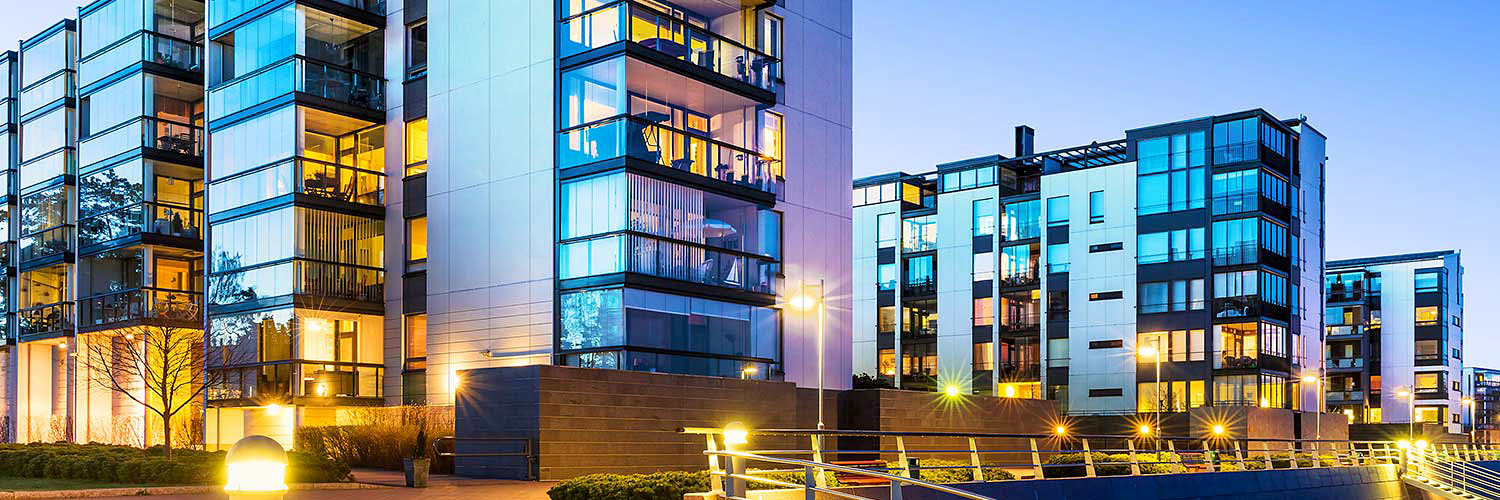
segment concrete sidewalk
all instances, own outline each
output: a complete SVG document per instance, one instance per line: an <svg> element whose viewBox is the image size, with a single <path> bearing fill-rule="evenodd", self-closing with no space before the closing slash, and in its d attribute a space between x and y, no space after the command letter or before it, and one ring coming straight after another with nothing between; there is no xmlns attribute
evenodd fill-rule
<svg viewBox="0 0 1500 500"><path fill-rule="evenodd" d="M403 472L372 469L354 469L355 482L320 485L294 485L284 498L288 500L391 500L412 498L435 500L473 500L477 498L491 498L511 500L549 500L545 493L555 482L546 482L467 478L447 475L431 475L428 489L406 489ZM131 488L125 489L17 492L14 497L5 496L0 498L71 498L137 499L144 495L163 500L224 500L222 486Z"/></svg>

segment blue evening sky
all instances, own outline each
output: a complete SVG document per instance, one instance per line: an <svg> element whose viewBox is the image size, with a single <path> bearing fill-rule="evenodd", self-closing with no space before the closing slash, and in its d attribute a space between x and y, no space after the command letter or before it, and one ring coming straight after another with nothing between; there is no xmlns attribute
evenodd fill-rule
<svg viewBox="0 0 1500 500"><path fill-rule="evenodd" d="M1303 2L1291 5L1214 2L1004 2L984 0L855 0L854 160L856 177L898 170L922 172L939 163L994 153L1011 154L1013 126L1024 123L1037 129L1037 151L1120 138L1128 128L1260 107L1283 119L1303 115L1328 137L1328 256L1332 259L1444 249L1463 249L1466 271L1466 364L1500 368L1500 338L1488 331L1500 322L1500 293L1488 284L1500 281L1500 252L1494 244L1500 229L1500 195L1496 195L1496 161L1486 152L1500 134L1500 42L1492 27L1500 23L1500 3ZM77 1L1 0L0 37L7 47L76 12Z"/></svg>

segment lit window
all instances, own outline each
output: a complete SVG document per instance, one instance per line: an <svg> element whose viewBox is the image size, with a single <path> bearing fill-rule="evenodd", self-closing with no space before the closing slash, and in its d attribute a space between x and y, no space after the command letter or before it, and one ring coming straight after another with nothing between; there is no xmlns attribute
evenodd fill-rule
<svg viewBox="0 0 1500 500"><path fill-rule="evenodd" d="M406 137L405 158L405 175L410 176L426 172L428 157L428 120L424 117L407 123L405 133Z"/></svg>
<svg viewBox="0 0 1500 500"><path fill-rule="evenodd" d="M404 370L422 370L426 368L427 334L427 319L425 314L414 314L405 316L405 355Z"/></svg>
<svg viewBox="0 0 1500 500"><path fill-rule="evenodd" d="M1435 306L1425 306L1423 307L1417 307L1415 311L1416 321L1416 326L1427 326L1439 324L1439 307Z"/></svg>
<svg viewBox="0 0 1500 500"><path fill-rule="evenodd" d="M420 217L407 220L408 254L407 258L408 262L426 261L428 254L427 217Z"/></svg>

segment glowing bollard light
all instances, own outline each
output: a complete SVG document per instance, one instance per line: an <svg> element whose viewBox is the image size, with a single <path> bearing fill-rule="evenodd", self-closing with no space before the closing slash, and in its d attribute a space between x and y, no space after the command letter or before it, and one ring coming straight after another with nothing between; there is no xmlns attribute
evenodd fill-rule
<svg viewBox="0 0 1500 500"><path fill-rule="evenodd" d="M272 500L282 498L288 488L285 482L285 478L288 459L282 446L274 439L260 435L252 435L239 440L228 452L225 459L227 471L227 479L225 490L231 500L240 499Z"/></svg>

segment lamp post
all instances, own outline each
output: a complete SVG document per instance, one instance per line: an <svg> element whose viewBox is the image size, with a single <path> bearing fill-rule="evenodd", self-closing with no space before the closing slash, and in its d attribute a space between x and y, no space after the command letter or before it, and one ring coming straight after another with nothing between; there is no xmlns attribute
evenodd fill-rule
<svg viewBox="0 0 1500 500"><path fill-rule="evenodd" d="M1416 439L1414 431L1415 415L1415 407L1413 394L1410 390L1404 389L1397 390L1396 396L1399 398L1408 400L1409 412L1408 418L1409 422L1409 439Z"/></svg>
<svg viewBox="0 0 1500 500"><path fill-rule="evenodd" d="M1475 411L1474 407L1475 403L1472 397L1462 397L1461 403L1465 410L1469 421L1469 435L1470 443L1472 444L1476 442L1475 437L1476 436L1477 422L1475 419Z"/></svg>
<svg viewBox="0 0 1500 500"><path fill-rule="evenodd" d="M818 418L817 429L824 430L824 391L825 387L824 352L824 320L823 316L824 300L824 281L820 279L817 285L803 284L798 295L792 298L790 305L798 310L816 309L817 375L817 402ZM816 285L816 296L809 291Z"/></svg>
<svg viewBox="0 0 1500 500"><path fill-rule="evenodd" d="M1325 410L1326 406L1325 379L1312 375L1304 375L1301 380L1304 384L1313 386L1316 391L1315 403L1317 406L1315 409L1315 439L1321 440L1321 413Z"/></svg>
<svg viewBox="0 0 1500 500"><path fill-rule="evenodd" d="M1155 402L1154 406L1155 414L1155 423L1154 427L1160 432L1161 424L1160 420L1163 402L1162 397L1161 374L1161 353L1155 345L1139 347L1138 354L1142 357L1149 357L1154 358L1155 368ZM1159 341L1153 341L1153 345L1159 343Z"/></svg>

